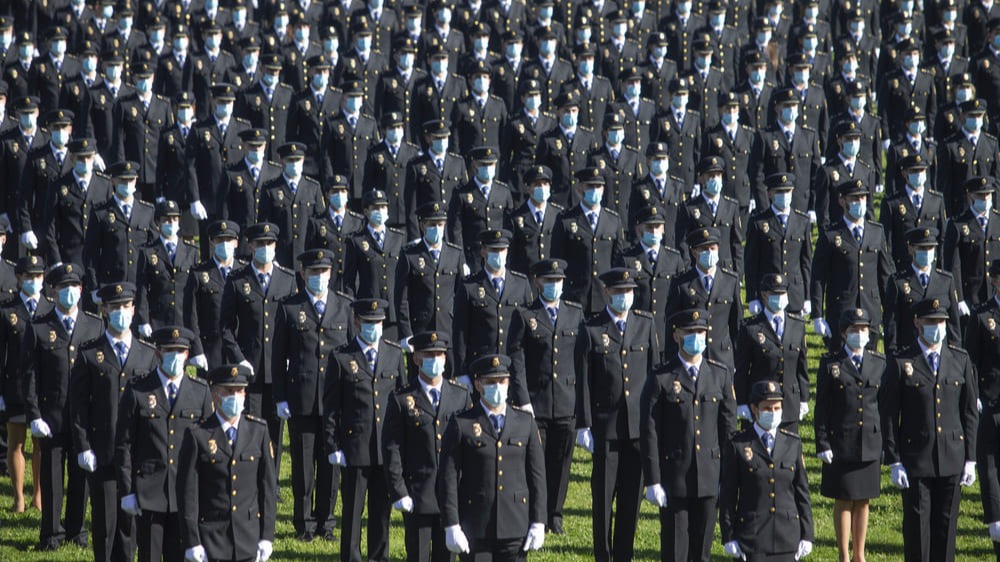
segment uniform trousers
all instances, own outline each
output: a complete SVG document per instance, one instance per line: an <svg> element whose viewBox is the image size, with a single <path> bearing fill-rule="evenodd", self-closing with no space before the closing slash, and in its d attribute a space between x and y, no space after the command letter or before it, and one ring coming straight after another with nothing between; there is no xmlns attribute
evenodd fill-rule
<svg viewBox="0 0 1000 562"><path fill-rule="evenodd" d="M643 488L642 463L639 440L629 440L605 440L596 442L591 483L593 503L593 514L594 554L597 562L627 562L633 559L634 541ZM617 511L612 517L612 505L617 499ZM612 537L612 518L614 522Z"/></svg>
<svg viewBox="0 0 1000 562"><path fill-rule="evenodd" d="M183 562L185 549L181 541L180 513L175 512L158 512L143 510L138 516L136 536L139 562Z"/></svg>
<svg viewBox="0 0 1000 562"><path fill-rule="evenodd" d="M566 498L571 467L573 450L575 443L575 417L555 419L536 419L544 452L548 510L550 527L554 521L562 521L562 509Z"/></svg>
<svg viewBox="0 0 1000 562"><path fill-rule="evenodd" d="M526 560L526 554L522 549L525 538L494 540L480 539L470 541L470 553L459 555L460 562L522 562Z"/></svg>
<svg viewBox="0 0 1000 562"><path fill-rule="evenodd" d="M406 562L454 562L456 556L447 550L445 540L445 534L440 515L436 514L403 513L403 517L405 533Z"/></svg>
<svg viewBox="0 0 1000 562"><path fill-rule="evenodd" d="M69 432L38 440L41 450L40 474L41 484L42 508L40 535L40 545L45 545L66 540L86 543L87 533L85 522L87 487L85 473L78 465L72 454ZM65 525L61 518L64 496L66 501Z"/></svg>
<svg viewBox="0 0 1000 562"><path fill-rule="evenodd" d="M703 498L668 497L668 507L659 511L660 524L661 558L662 562L709 562L717 515L717 497L712 496Z"/></svg>
<svg viewBox="0 0 1000 562"><path fill-rule="evenodd" d="M360 545L362 520L367 492L368 504L367 560L377 562L388 562L388 549L390 508L385 473L382 466L349 466L341 470L343 508L342 513L341 560L345 562L363 562Z"/></svg>
<svg viewBox="0 0 1000 562"><path fill-rule="evenodd" d="M909 488L902 490L903 518L904 558L906 562L950 562L955 560L955 548L956 532L960 495L960 475L935 477L909 477Z"/></svg>
<svg viewBox="0 0 1000 562"><path fill-rule="evenodd" d="M333 512L340 474L339 468L330 464L324 450L323 421L320 415L293 415L289 420L290 447L292 463L292 489L294 501L293 514L293 525L298 534L323 534L334 531L335 523Z"/></svg>
<svg viewBox="0 0 1000 562"><path fill-rule="evenodd" d="M120 509L115 467L101 466L93 473L87 474L92 513L91 517L93 549L95 561L131 562L135 557L135 522L133 517Z"/></svg>

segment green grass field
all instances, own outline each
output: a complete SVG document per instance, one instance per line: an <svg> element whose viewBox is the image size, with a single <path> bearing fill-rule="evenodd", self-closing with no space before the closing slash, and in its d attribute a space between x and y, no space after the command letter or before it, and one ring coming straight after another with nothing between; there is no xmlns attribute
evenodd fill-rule
<svg viewBox="0 0 1000 562"><path fill-rule="evenodd" d="M531 560L561 562L592 560L591 506L589 484L591 463L589 455L578 448L575 453L572 475L564 517L567 536L549 535L543 550L530 556ZM32 509L20 515L11 513L10 478L3 478L0 484L0 561L83 561L92 559L91 551L68 545L53 553L35 552L40 514ZM888 469L883 469L883 495L872 502L868 546L868 561L897 561L902 559L901 516L901 501L898 493L888 480ZM295 541L291 520L292 511L290 465L286 449L281 478L282 499L279 510L274 560L302 561L319 560L337 560L340 544L321 541L305 544ZM816 532L816 547L809 559L819 561L837 560L832 515L832 501L819 495L820 462L815 457L811 413L802 426L806 462L809 472ZM985 524L981 522L982 512L977 485L963 490L957 543L958 561L991 559L993 554ZM658 519L652 506L644 501L636 545L636 560L657 560L659 556ZM391 556L394 561L404 559L402 519L395 511L392 518ZM815 373L823 342L810 333L809 373ZM713 560L726 560L717 536L713 549Z"/></svg>

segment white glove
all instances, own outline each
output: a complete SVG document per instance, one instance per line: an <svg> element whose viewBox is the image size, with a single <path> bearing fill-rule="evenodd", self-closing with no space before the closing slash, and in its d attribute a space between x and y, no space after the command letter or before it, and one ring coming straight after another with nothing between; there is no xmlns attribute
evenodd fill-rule
<svg viewBox="0 0 1000 562"><path fill-rule="evenodd" d="M533 410L533 406L529 403L521 406L520 405L520 409L529 413L534 417L535 417L534 411Z"/></svg>
<svg viewBox="0 0 1000 562"><path fill-rule="evenodd" d="M700 195L701 191L701 187L700 184L696 183L695 185L694 183L691 193L691 198L696 198Z"/></svg>
<svg viewBox="0 0 1000 562"><path fill-rule="evenodd" d="M36 236L33 232L29 230L21 234L20 240L22 244L29 250L33 250L37 249L38 245L38 240Z"/></svg>
<svg viewBox="0 0 1000 562"><path fill-rule="evenodd" d="M752 214L756 209L757 205L755 199L751 198L749 202L748 209L748 214Z"/></svg>
<svg viewBox="0 0 1000 562"><path fill-rule="evenodd" d="M888 150L888 149L891 145L891 141L887 139L882 141L882 149L884 150ZM877 59L877 54L876 57Z"/></svg>
<svg viewBox="0 0 1000 562"><path fill-rule="evenodd" d="M2 396L0 396L0 412L2 412L6 410L6 405L4 400Z"/></svg>
<svg viewBox="0 0 1000 562"><path fill-rule="evenodd" d="M267 562L270 558L273 552L273 546L272 541L264 540L258 541L257 562Z"/></svg>
<svg viewBox="0 0 1000 562"><path fill-rule="evenodd" d="M743 419L748 421L752 421L752 414L750 410L748 405L738 405L737 410L737 419Z"/></svg>
<svg viewBox="0 0 1000 562"><path fill-rule="evenodd" d="M832 464L833 458L834 456L832 450L824 450L826 451L818 452L817 457L825 464Z"/></svg>
<svg viewBox="0 0 1000 562"><path fill-rule="evenodd" d="M460 525L456 525L445 528L446 536L446 546L449 551L456 554L469 553L470 549L469 542Z"/></svg>
<svg viewBox="0 0 1000 562"><path fill-rule="evenodd" d="M200 354L189 359L187 363L203 370L208 371L208 365L206 356L204 354Z"/></svg>
<svg viewBox="0 0 1000 562"><path fill-rule="evenodd" d="M106 169L106 164L102 157L99 153L95 155L94 162L94 169L98 171L103 173Z"/></svg>
<svg viewBox="0 0 1000 562"><path fill-rule="evenodd" d="M875 193L878 194L882 194L884 191L884 185L880 183L879 183L875 185Z"/></svg>
<svg viewBox="0 0 1000 562"><path fill-rule="evenodd" d="M809 404L806 402L801 402L799 410L799 421L803 420L806 415L808 414L809 410Z"/></svg>
<svg viewBox="0 0 1000 562"><path fill-rule="evenodd" d="M245 360L244 360L239 363L239 364L249 369L252 376L253 374L254 376L255 370L253 366L249 361Z"/></svg>
<svg viewBox="0 0 1000 562"><path fill-rule="evenodd" d="M207 553L201 544L185 550L185 561L190 562L207 562Z"/></svg>
<svg viewBox="0 0 1000 562"><path fill-rule="evenodd" d="M962 476L960 482L961 486L970 487L975 483L976 477L976 463L973 461L968 461L964 464Z"/></svg>
<svg viewBox="0 0 1000 562"><path fill-rule="evenodd" d="M413 353L413 349L411 345L410 346L410 342L412 335L402 339L399 343L403 350L409 353Z"/></svg>
<svg viewBox="0 0 1000 562"><path fill-rule="evenodd" d="M723 546L725 555L734 558L738 558L742 560L746 560L746 555L742 550L738 542L734 540L726 543Z"/></svg>
<svg viewBox="0 0 1000 562"><path fill-rule="evenodd" d="M411 497L407 495L401 498L393 503L393 508L407 513L412 512L414 507L414 503Z"/></svg>
<svg viewBox="0 0 1000 562"><path fill-rule="evenodd" d="M96 463L97 461L95 453L89 449L78 454L77 462L80 468L92 473L96 471Z"/></svg>
<svg viewBox="0 0 1000 562"><path fill-rule="evenodd" d="M8 213L0 214L0 225L6 227L6 231L8 232L12 231L11 223L9 217Z"/></svg>
<svg viewBox="0 0 1000 562"><path fill-rule="evenodd" d="M802 312L802 316L811 316L812 309L811 306L811 301L807 300L803 303L801 314Z"/></svg>
<svg viewBox="0 0 1000 562"><path fill-rule="evenodd" d="M200 201L196 201L190 204L190 211L193 216L198 220L203 220L207 219L207 213L204 207Z"/></svg>
<svg viewBox="0 0 1000 562"><path fill-rule="evenodd" d="M588 452L592 454L594 453L594 439L590 428L582 428L577 430L576 443L579 446L583 448Z"/></svg>
<svg viewBox="0 0 1000 562"><path fill-rule="evenodd" d="M977 397L977 407L978 413L980 413L981 414L983 409L981 399L978 399ZM2 401L2 398L0 398L0 401Z"/></svg>
<svg viewBox="0 0 1000 562"><path fill-rule="evenodd" d="M471 378L467 375L461 375L455 379L455 382L465 387L469 390L475 390Z"/></svg>
<svg viewBox="0 0 1000 562"><path fill-rule="evenodd" d="M522 550L525 552L538 550L542 548L545 538L545 525L542 523L532 523L529 528Z"/></svg>
<svg viewBox="0 0 1000 562"><path fill-rule="evenodd" d="M94 303L99 305L102 303L102 299L101 299L98 294L98 290L97 292L96 290L91 292L91 298ZM53 270L55 267L57 266L53 266Z"/></svg>
<svg viewBox="0 0 1000 562"><path fill-rule="evenodd" d="M120 506L122 510L131 515L136 516L141 514L141 510L139 506L136 494L129 494L121 498L120 502Z"/></svg>
<svg viewBox="0 0 1000 562"><path fill-rule="evenodd" d="M157 205L166 201L166 198L162 196L157 196L159 197L155 197L154 201Z"/></svg>
<svg viewBox="0 0 1000 562"><path fill-rule="evenodd" d="M825 165L826 159L825 155L820 157L821 165L821 166Z"/></svg>
<svg viewBox="0 0 1000 562"><path fill-rule="evenodd" d="M896 463L891 466L891 480L893 484L902 489L906 489L909 488L909 484L907 472L901 463Z"/></svg>
<svg viewBox="0 0 1000 562"><path fill-rule="evenodd" d="M795 560L799 560L808 556L812 552L813 546L813 542L806 540L800 540L797 551L795 556Z"/></svg>
<svg viewBox="0 0 1000 562"><path fill-rule="evenodd" d="M824 318L815 318L813 321L813 327L815 332L820 335L828 338L832 336L832 333L828 324Z"/></svg>
<svg viewBox="0 0 1000 562"><path fill-rule="evenodd" d="M814 210L810 210L808 211L808 215L811 224L816 224L817 220L817 216Z"/></svg>
<svg viewBox="0 0 1000 562"><path fill-rule="evenodd" d="M43 419L39 418L30 422L30 430L33 437L42 437L47 438L52 437L52 433L48 424Z"/></svg>
<svg viewBox="0 0 1000 562"><path fill-rule="evenodd" d="M645 495L645 499L657 507L662 509L667 507L667 498L666 493L661 484L654 484L646 487Z"/></svg>
<svg viewBox="0 0 1000 562"><path fill-rule="evenodd" d="M989 524L989 533L991 540L996 542L1000 542L1000 521L996 521Z"/></svg>
<svg viewBox="0 0 1000 562"><path fill-rule="evenodd" d="M752 315L758 315L762 310L762 306L759 300L756 299L749 302L748 305L749 310Z"/></svg>
<svg viewBox="0 0 1000 562"><path fill-rule="evenodd" d="M276 414L280 419L286 420L291 417L291 412L287 401L283 401L276 404Z"/></svg>
<svg viewBox="0 0 1000 562"><path fill-rule="evenodd" d="M970 316L971 312L965 300L958 302L959 311L961 316Z"/></svg>
<svg viewBox="0 0 1000 562"><path fill-rule="evenodd" d="M329 464L334 465L338 465L343 467L347 467L346 457L342 450L339 450L329 454L328 458Z"/></svg>
<svg viewBox="0 0 1000 562"><path fill-rule="evenodd" d="M138 326L138 331L140 336L146 339L150 338L152 334L152 329L150 324L146 323Z"/></svg>

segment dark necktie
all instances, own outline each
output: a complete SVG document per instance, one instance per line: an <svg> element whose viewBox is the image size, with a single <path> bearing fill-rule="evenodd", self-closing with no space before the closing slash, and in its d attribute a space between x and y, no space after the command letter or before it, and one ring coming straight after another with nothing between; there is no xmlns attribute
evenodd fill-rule
<svg viewBox="0 0 1000 562"><path fill-rule="evenodd" d="M712 275L704 275L703 279L706 292L711 293L714 284L714 280Z"/></svg>
<svg viewBox="0 0 1000 562"><path fill-rule="evenodd" d="M535 217L537 223L540 225L542 224L544 219L543 212L539 210L535 210L537 211L534 211L534 219Z"/></svg>
<svg viewBox="0 0 1000 562"><path fill-rule="evenodd" d="M375 348L371 348L366 351L365 355L368 362L373 373L375 372L375 370L377 359L377 352Z"/></svg>
<svg viewBox="0 0 1000 562"><path fill-rule="evenodd" d="M502 432L504 426L505 420L505 415L499 414L490 414L489 417L495 430L498 435Z"/></svg>
<svg viewBox="0 0 1000 562"><path fill-rule="evenodd" d="M28 311L31 317L34 317L34 314L37 308L37 301L34 299L28 299L25 304Z"/></svg>
<svg viewBox="0 0 1000 562"><path fill-rule="evenodd" d="M288 184L290 191L293 195L297 192L297 182L291 181L289 181Z"/></svg>
<svg viewBox="0 0 1000 562"><path fill-rule="evenodd" d="M55 154L58 165L61 167L63 163L64 159L64 153L58 150Z"/></svg>
<svg viewBox="0 0 1000 562"><path fill-rule="evenodd" d="M787 227L788 215L784 214L777 214L778 218L784 231Z"/></svg>
<svg viewBox="0 0 1000 562"><path fill-rule="evenodd" d="M926 289L929 281L929 277L928 274L924 273L920 273L918 276L922 288Z"/></svg>
<svg viewBox="0 0 1000 562"><path fill-rule="evenodd" d="M940 358L940 354L936 352L930 352L927 356L930 365L936 376L938 372Z"/></svg>
<svg viewBox="0 0 1000 562"><path fill-rule="evenodd" d="M168 241L165 245L165 248L168 254L171 263L173 263L175 255L176 249L176 244Z"/></svg>
<svg viewBox="0 0 1000 562"><path fill-rule="evenodd" d="M792 145L793 141L793 133L790 131L786 131L785 134L787 141L789 145Z"/></svg>
<svg viewBox="0 0 1000 562"><path fill-rule="evenodd" d="M854 169L854 164L850 163L846 163L845 165L849 176L853 177Z"/></svg>
<svg viewBox="0 0 1000 562"><path fill-rule="evenodd" d="M713 217L716 215L717 211L718 203L714 201L710 200L707 202Z"/></svg>
<svg viewBox="0 0 1000 562"><path fill-rule="evenodd" d="M222 266L220 269L222 275L224 280L227 279L229 274L231 270L231 267L227 266Z"/></svg>
<svg viewBox="0 0 1000 562"><path fill-rule="evenodd" d="M220 136L224 138L226 134L227 129L227 125L220 122L219 126Z"/></svg>
<svg viewBox="0 0 1000 562"><path fill-rule="evenodd" d="M862 239L862 231L861 227L857 226L856 226L852 228L852 232L855 239L858 243L860 243Z"/></svg>
<svg viewBox="0 0 1000 562"><path fill-rule="evenodd" d="M492 279L492 284L498 296L502 294L504 283L504 279L501 277L496 277Z"/></svg>
<svg viewBox="0 0 1000 562"><path fill-rule="evenodd" d="M168 397L171 408L175 405L177 398L177 391L178 389L176 384L172 382L168 382Z"/></svg>
<svg viewBox="0 0 1000 562"><path fill-rule="evenodd" d="M444 161L443 158L435 158L435 164L440 174L441 173L443 172Z"/></svg>
<svg viewBox="0 0 1000 562"><path fill-rule="evenodd" d="M922 205L922 196L918 194L914 194L912 200L914 206L918 213Z"/></svg>
<svg viewBox="0 0 1000 562"><path fill-rule="evenodd" d="M862 368L862 356L858 355L852 355L852 361L858 372L860 373Z"/></svg>
<svg viewBox="0 0 1000 562"><path fill-rule="evenodd" d="M123 341L119 341L114 344L115 349L121 365L124 366L127 359L128 349L126 345Z"/></svg>
<svg viewBox="0 0 1000 562"><path fill-rule="evenodd" d="M131 215L132 205L130 204L123 204L122 207L122 211L126 218L126 219L130 219Z"/></svg>
<svg viewBox="0 0 1000 562"><path fill-rule="evenodd" d="M647 252L647 256L650 263L653 268L655 268L657 260L658 255L656 249L651 248Z"/></svg>
<svg viewBox="0 0 1000 562"><path fill-rule="evenodd" d="M237 436L237 432L236 428L232 426L226 430L227 439L228 439L230 447L233 447L235 444Z"/></svg>
<svg viewBox="0 0 1000 562"><path fill-rule="evenodd" d="M969 140L970 140L970 142L974 147L976 146L978 137L976 136L971 136Z"/></svg>
<svg viewBox="0 0 1000 562"><path fill-rule="evenodd" d="M783 321L782 317L775 315L772 320L775 332L779 340L783 337Z"/></svg>
<svg viewBox="0 0 1000 562"><path fill-rule="evenodd" d="M63 325L67 333L71 335L75 326L75 322L73 318L67 316L63 320Z"/></svg>
<svg viewBox="0 0 1000 562"><path fill-rule="evenodd" d="M334 215L333 219L335 227L338 231L342 228L343 219L341 215Z"/></svg>
<svg viewBox="0 0 1000 562"><path fill-rule="evenodd" d="M552 325L555 326L558 318L558 309L555 307L546 307L546 309L550 318Z"/></svg>
<svg viewBox="0 0 1000 562"><path fill-rule="evenodd" d="M431 249L433 250L430 250L431 255L435 263L438 263L440 256L440 250L436 249Z"/></svg>
<svg viewBox="0 0 1000 562"><path fill-rule="evenodd" d="M984 232L987 230L988 220L989 219L985 216L982 216L978 217L978 222L981 228Z"/></svg>
<svg viewBox="0 0 1000 562"><path fill-rule="evenodd" d="M588 221L592 229L592 230L596 230L597 222L597 214L594 212L588 212L587 215Z"/></svg>
<svg viewBox="0 0 1000 562"><path fill-rule="evenodd" d="M618 328L619 332L624 333L626 328L626 324L625 320L616 320L615 323L616 327Z"/></svg>
<svg viewBox="0 0 1000 562"><path fill-rule="evenodd" d="M761 437L763 444L767 450L769 455L773 452L774 436L767 432L764 432Z"/></svg>
<svg viewBox="0 0 1000 562"><path fill-rule="evenodd" d="M325 314L326 306L325 301L321 300L317 300L314 304L315 309L318 315L321 317Z"/></svg>
<svg viewBox="0 0 1000 562"><path fill-rule="evenodd" d="M698 367L694 366L690 366L688 369L688 373L693 383L697 386L698 375L699 377L699 371Z"/></svg>
<svg viewBox="0 0 1000 562"><path fill-rule="evenodd" d="M429 392L432 405L437 412L440 404L440 391L435 388L430 388Z"/></svg>
<svg viewBox="0 0 1000 562"><path fill-rule="evenodd" d="M261 287L266 294L270 279L270 273L258 273L258 280Z"/></svg>
<svg viewBox="0 0 1000 562"><path fill-rule="evenodd" d="M255 184L259 178L259 169L256 167L251 167L250 170L253 179Z"/></svg>
<svg viewBox="0 0 1000 562"><path fill-rule="evenodd" d="M356 127L357 123L357 117L353 116L349 116L348 118L348 122L352 130Z"/></svg>
<svg viewBox="0 0 1000 562"><path fill-rule="evenodd" d="M382 248L383 246L384 237L384 233L383 233L379 231L374 231L373 236L379 248Z"/></svg>

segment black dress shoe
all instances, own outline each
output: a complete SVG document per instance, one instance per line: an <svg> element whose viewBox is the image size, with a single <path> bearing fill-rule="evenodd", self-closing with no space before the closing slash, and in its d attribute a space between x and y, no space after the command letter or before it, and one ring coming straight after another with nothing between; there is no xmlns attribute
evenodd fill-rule
<svg viewBox="0 0 1000 562"><path fill-rule="evenodd" d="M548 528L549 532L558 535L565 535L566 533L563 528L561 520L553 520L550 524Z"/></svg>
<svg viewBox="0 0 1000 562"><path fill-rule="evenodd" d="M314 533L306 531L301 533L297 535L296 540L307 543L314 541Z"/></svg>
<svg viewBox="0 0 1000 562"><path fill-rule="evenodd" d="M332 542L336 542L336 536L333 530L329 530L324 533L322 537L323 539L324 540Z"/></svg>
<svg viewBox="0 0 1000 562"><path fill-rule="evenodd" d="M38 551L54 551L60 548L61 544L59 540L51 540L39 544L37 548Z"/></svg>

